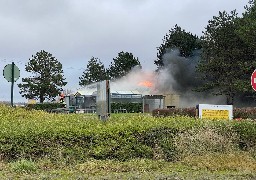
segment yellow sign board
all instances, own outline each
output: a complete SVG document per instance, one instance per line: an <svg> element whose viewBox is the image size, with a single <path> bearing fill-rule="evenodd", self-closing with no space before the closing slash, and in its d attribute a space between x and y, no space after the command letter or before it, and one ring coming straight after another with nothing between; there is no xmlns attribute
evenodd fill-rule
<svg viewBox="0 0 256 180"><path fill-rule="evenodd" d="M206 109L202 109L202 118L211 119L229 119L229 110L220 110Z"/></svg>

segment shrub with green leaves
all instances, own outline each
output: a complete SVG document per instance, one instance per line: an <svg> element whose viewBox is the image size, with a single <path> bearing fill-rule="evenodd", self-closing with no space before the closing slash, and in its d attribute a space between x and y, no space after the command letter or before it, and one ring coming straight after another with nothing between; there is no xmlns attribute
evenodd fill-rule
<svg viewBox="0 0 256 180"><path fill-rule="evenodd" d="M247 119L251 119L256 120L256 107L248 107L246 108L234 108L233 114L235 119L238 118Z"/></svg>
<svg viewBox="0 0 256 180"><path fill-rule="evenodd" d="M152 111L152 115L155 116L161 117L172 116L183 116L196 117L196 108L190 107L192 108L179 108L161 109L156 109ZM256 120L256 108L250 107L246 107L248 108L234 108L233 113L233 118L236 119L249 119Z"/></svg>
<svg viewBox="0 0 256 180"><path fill-rule="evenodd" d="M64 106L64 104L60 103L41 103L39 104L29 104L25 107L28 109L41 110L42 110L50 112L52 109L61 108L65 107Z"/></svg>
<svg viewBox="0 0 256 180"><path fill-rule="evenodd" d="M0 106L0 153L2 159L10 161L22 159L28 159L35 160L43 158L49 159L53 162L63 162L67 163L78 162L83 162L91 158L102 160L111 159L124 161L135 158L158 159L163 159L169 161L176 161L187 156L210 152L245 151L249 153L253 153L252 149L256 149L256 124L252 121L247 121L201 120L184 116L162 117L153 117L149 115L137 114L112 114L108 121L99 121L96 115L78 114L51 114L41 111L7 107L8 106Z"/></svg>
<svg viewBox="0 0 256 180"><path fill-rule="evenodd" d="M126 109L128 113L137 113L142 112L142 103L118 103L114 102L112 103L111 104L111 109L112 113L116 113L114 112L121 109Z"/></svg>
<svg viewBox="0 0 256 180"><path fill-rule="evenodd" d="M31 172L35 172L37 170L37 166L36 165L33 161L24 159L23 159L13 162L10 163L10 167L13 171L18 172L27 173Z"/></svg>
<svg viewBox="0 0 256 180"><path fill-rule="evenodd" d="M196 115L196 108L171 108L169 109L156 109L152 111L152 115L155 116L161 117L174 116L184 116L195 117Z"/></svg>
<svg viewBox="0 0 256 180"><path fill-rule="evenodd" d="M222 153L226 153L231 152L237 150L236 144L237 140L237 136L235 132L227 133L220 133L219 129L213 126L214 127L205 126L207 127L198 128L194 128L189 130L185 132L179 133L175 138L175 144L179 153L179 157L185 157L193 155L203 155L209 153L216 153L214 152ZM231 130L228 127L227 130Z"/></svg>

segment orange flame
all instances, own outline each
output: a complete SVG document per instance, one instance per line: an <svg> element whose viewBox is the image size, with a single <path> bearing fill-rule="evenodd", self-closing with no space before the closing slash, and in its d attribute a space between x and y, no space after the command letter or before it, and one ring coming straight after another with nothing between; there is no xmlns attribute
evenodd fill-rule
<svg viewBox="0 0 256 180"><path fill-rule="evenodd" d="M152 87L154 85L149 81L144 81L142 82L141 82L137 85L148 87Z"/></svg>

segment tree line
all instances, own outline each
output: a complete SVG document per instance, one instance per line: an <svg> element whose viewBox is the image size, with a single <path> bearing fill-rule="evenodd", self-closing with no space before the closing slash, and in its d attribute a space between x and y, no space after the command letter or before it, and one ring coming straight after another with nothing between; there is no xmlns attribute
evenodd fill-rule
<svg viewBox="0 0 256 180"><path fill-rule="evenodd" d="M62 89L67 83L65 80L62 64L50 53L42 50L33 55L29 60L29 61L25 66L25 70L33 75L29 77L22 78L22 83L18 84L18 86L20 89L20 94L27 99L38 99L42 103L46 100L54 100L55 97L58 96L63 89ZM92 83L97 82L108 79L114 80L122 77L129 73L132 68L136 66L141 67L141 65L138 58L134 57L132 53L120 51L117 57L113 59L109 68L105 68L103 63L101 62L99 58L92 57L88 62L87 67L79 79L79 86L85 86Z"/></svg>
<svg viewBox="0 0 256 180"><path fill-rule="evenodd" d="M139 60L131 53L123 51L117 54L119 55L115 58L113 58L113 61L109 67L110 68L105 68L103 63L101 62L99 58L92 57L88 62L86 70L83 73L81 77L79 77L79 84L80 86L84 86L92 83L97 82L104 80L114 80L120 78L124 76L130 72L132 68L137 66L141 68L141 65Z"/></svg>
<svg viewBox="0 0 256 180"><path fill-rule="evenodd" d="M164 68L164 55L168 52L175 49L179 49L179 56L184 57L191 57L195 56L195 51L199 51L201 57L196 67L196 72L201 81L200 86L194 88L193 90L201 92L208 92L215 95L222 95L226 96L227 104L234 104L234 97L242 95L255 99L255 93L252 89L250 83L250 78L251 74L256 68L256 11L255 0L248 3L245 7L245 12L239 17L235 9L229 13L225 11L221 12L210 20L205 28L201 37L188 32L177 25L170 29L168 33L164 36L162 44L158 48L157 59L153 62L157 66L155 71L159 71ZM48 52L42 50L31 57L26 65L25 70L32 73L33 77L22 78L22 83L18 84L22 96L26 98L37 98L42 102L46 99L51 99L57 96L63 87L67 84L64 77L61 63ZM121 51L107 69L98 57L93 57L89 60L85 70L79 79L79 85L84 86L91 83L109 79L115 80L126 75L130 70L136 66L141 67L139 59L129 52Z"/></svg>

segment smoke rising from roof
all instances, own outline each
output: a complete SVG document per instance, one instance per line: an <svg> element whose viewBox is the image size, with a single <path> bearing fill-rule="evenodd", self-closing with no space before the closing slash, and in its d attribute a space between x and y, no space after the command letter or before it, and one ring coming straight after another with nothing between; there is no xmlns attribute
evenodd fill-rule
<svg viewBox="0 0 256 180"><path fill-rule="evenodd" d="M215 96L209 93L205 92L195 92L194 89L202 84L202 82L199 78L196 72L196 67L200 59L200 51L195 51L192 57L184 58L186 57L181 57L178 49L169 49L163 57L164 65L159 71L148 71L144 70L139 67L135 67L125 76L117 80L111 82L111 91L133 91L133 93L138 93L144 95L155 95L176 94L180 95L180 107L194 107L198 104L225 104L226 102L225 96ZM87 86L88 90L87 91L94 89L95 92L96 88L96 82L90 86ZM245 102L241 102L240 97L237 107L240 104L244 106L248 106Z"/></svg>
<svg viewBox="0 0 256 180"><path fill-rule="evenodd" d="M172 86L171 89L178 93L184 93L188 91L189 91L197 86L201 83L198 78L197 80L195 70L197 65L200 58L200 53L199 51L195 51L193 57L189 58L187 58L179 56L180 53L178 49L171 49L167 51L167 52L163 57L165 75L167 76L165 84L169 84Z"/></svg>
<svg viewBox="0 0 256 180"><path fill-rule="evenodd" d="M196 71L196 67L200 59L200 51L195 51L193 56L188 58L182 57L179 55L180 53L178 49L169 49L163 57L164 65L159 71L146 71L142 69L138 68L134 68L130 73L114 82L111 82L111 90L136 90L140 93L144 95L149 94L153 95L162 94L176 94L180 95L180 107L188 107L195 106L200 103L209 103L216 104L223 103L223 97L218 97L205 93L200 93L192 91L203 82L198 78ZM146 82L150 82L153 86L147 86L145 85L150 84Z"/></svg>
<svg viewBox="0 0 256 180"><path fill-rule="evenodd" d="M193 56L185 58L180 56L180 53L178 49L170 49L164 54L163 59L164 66L159 72L158 79L156 87L158 87L160 92L168 93L169 92L181 95L180 96L180 107L187 107L194 106L200 103L224 104L224 97L217 97L212 95L208 93L196 92L194 91L196 87L202 85L202 81L200 80L198 75L196 72L196 67L200 59L200 50L193 51Z"/></svg>
<svg viewBox="0 0 256 180"><path fill-rule="evenodd" d="M195 51L193 57L186 58L179 56L179 49L171 49L163 56L164 66L158 71L146 71L136 66L125 76L110 83L111 91L130 91L144 95L153 95L176 94L180 95L180 107L195 107L198 103L217 104L222 104L225 102L223 97L218 97L205 93L199 93L192 90L202 83L198 78L196 72L196 66L200 59L200 51ZM87 89L87 91L94 89L96 89L96 84L92 84L86 88L91 87L91 89Z"/></svg>
<svg viewBox="0 0 256 180"><path fill-rule="evenodd" d="M152 71L146 71L137 66L136 66L125 76L115 81L111 81L111 89L113 90L122 91L127 90L132 91L136 91L144 95L148 94L152 94L156 93L155 90L154 84L155 80L155 73Z"/></svg>

